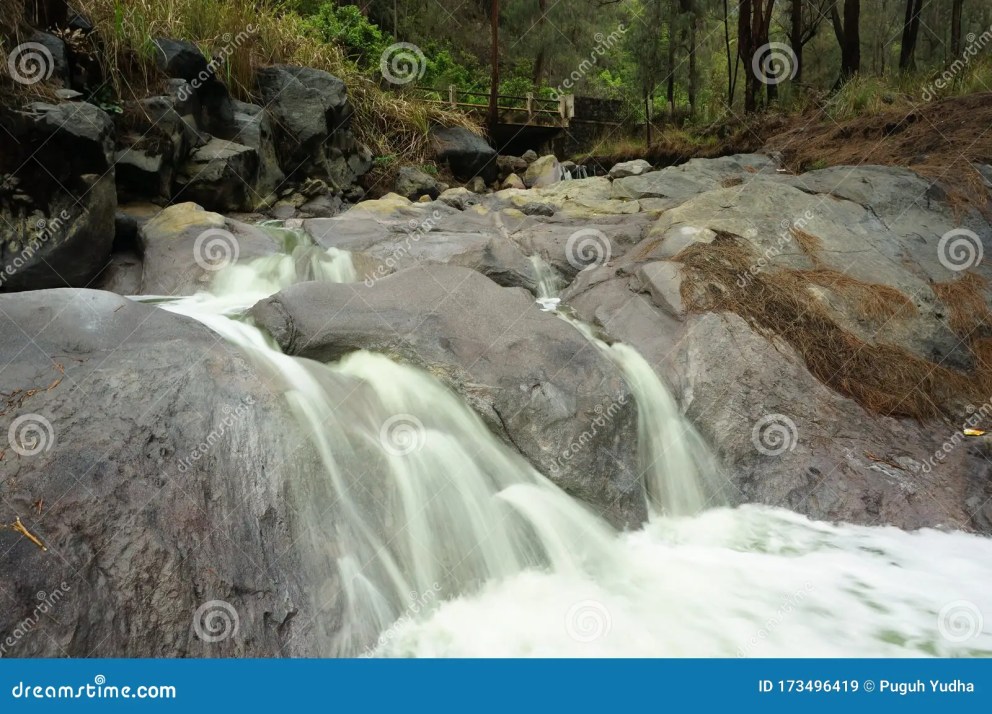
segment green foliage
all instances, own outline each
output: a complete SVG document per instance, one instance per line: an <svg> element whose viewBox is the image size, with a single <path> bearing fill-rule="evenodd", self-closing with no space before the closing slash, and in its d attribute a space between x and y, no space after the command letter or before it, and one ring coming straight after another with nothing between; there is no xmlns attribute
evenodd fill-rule
<svg viewBox="0 0 992 714"><path fill-rule="evenodd" d="M368 20L356 6L346 5L338 7L332 2L324 2L313 13L306 17L306 24L316 30L325 42L337 44L345 50L349 58L363 65L370 66L379 62L379 58L392 41L378 26Z"/></svg>

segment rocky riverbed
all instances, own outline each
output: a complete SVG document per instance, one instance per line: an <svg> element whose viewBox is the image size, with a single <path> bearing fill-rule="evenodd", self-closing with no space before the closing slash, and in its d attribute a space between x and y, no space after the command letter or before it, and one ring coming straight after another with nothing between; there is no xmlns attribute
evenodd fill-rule
<svg viewBox="0 0 992 714"><path fill-rule="evenodd" d="M985 431L992 423L986 368L990 268L980 258L992 239L992 225L978 210L952 202L939 186L906 169L851 165L791 175L766 155L729 156L658 170L637 162L603 176L569 181L556 160L504 161L490 182L519 167L531 188L416 188L424 176L401 175L410 198L393 193L317 217L297 218L302 200L278 224L259 225L234 177L200 172L178 196L207 203L120 204L106 169L143 171L149 157L122 156L111 127L90 104L37 106L22 117L58 151L73 153L64 178L85 185L86 204L73 203L56 189L44 202L27 185L9 218L21 225L43 215L51 235L6 282L0 300L0 391L4 395L0 561L4 577L0 633L12 632L35 608L35 594L67 584L74 594L18 651L23 655L303 655L328 652L323 642L349 625L346 605L331 606L319 627L308 570L342 555L341 535L311 511L327 494L299 492L298 473L311 473L327 455L293 425L299 416L278 377L204 322L162 309L156 301L223 292L251 272L253 287L220 311L258 327L286 355L328 364L356 351L377 352L431 375L468 405L509 453L619 530L637 530L650 515L643 477L644 424L629 377L603 347L623 342L644 358L713 455L711 505L766 504L824 521L992 533L992 480ZM291 68L271 68L263 83L300 100L268 107L281 114L273 135L253 107L233 106L258 141L251 186L267 185L310 160L306 173L353 182L369 158L339 136L326 156L328 121L344 121L346 102L324 103L333 90ZM190 626L190 613L216 596L236 609L243 633L212 648ZM317 380L345 414L363 415L361 377L339 373ZM215 136L191 153L189 161L232 167L242 153ZM457 152L453 170L469 171L488 154L475 146ZM324 589L346 589L341 571L327 567ZM145 172L155 186L165 186L161 168ZM8 239L5 259L22 248Z"/></svg>

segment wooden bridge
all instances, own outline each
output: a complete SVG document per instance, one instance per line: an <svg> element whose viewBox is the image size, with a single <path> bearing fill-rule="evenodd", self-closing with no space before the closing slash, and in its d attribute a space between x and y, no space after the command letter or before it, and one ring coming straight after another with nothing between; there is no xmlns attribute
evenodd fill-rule
<svg viewBox="0 0 992 714"><path fill-rule="evenodd" d="M506 128L543 127L562 129L568 127L575 114L575 103L573 95L561 95L556 99L538 97L533 93L528 93L524 96L498 95L497 104L500 124ZM419 88L411 90L419 98L426 102L443 105L455 110L486 114L489 109L490 95L486 93L461 90L452 84L448 89L447 97L443 97L443 91Z"/></svg>
<svg viewBox="0 0 992 714"><path fill-rule="evenodd" d="M529 92L525 96L497 95L498 124L489 128L489 138L500 153L519 156L529 149L540 150L558 143L562 154L585 150L605 132L610 133L620 127L620 120L624 114L622 103L616 100L562 94L556 99L541 98ZM444 106L453 110L479 114L486 120L488 114L490 97L488 93L462 90L452 84L448 89L410 88L405 89L423 101Z"/></svg>

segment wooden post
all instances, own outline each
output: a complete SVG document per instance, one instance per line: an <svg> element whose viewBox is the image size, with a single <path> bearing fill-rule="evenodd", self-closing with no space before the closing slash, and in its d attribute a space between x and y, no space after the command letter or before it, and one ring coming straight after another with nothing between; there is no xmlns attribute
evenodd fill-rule
<svg viewBox="0 0 992 714"><path fill-rule="evenodd" d="M457 108L457 89L456 85L451 84L453 85L449 85L449 103L453 111Z"/></svg>
<svg viewBox="0 0 992 714"><path fill-rule="evenodd" d="M528 92L526 96L527 101L526 105L528 116L528 123L533 122L534 106L534 92Z"/></svg>
<svg viewBox="0 0 992 714"><path fill-rule="evenodd" d="M652 114L653 104L650 93L646 92L645 95L645 105L646 127L646 136L647 148L650 148L652 140Z"/></svg>

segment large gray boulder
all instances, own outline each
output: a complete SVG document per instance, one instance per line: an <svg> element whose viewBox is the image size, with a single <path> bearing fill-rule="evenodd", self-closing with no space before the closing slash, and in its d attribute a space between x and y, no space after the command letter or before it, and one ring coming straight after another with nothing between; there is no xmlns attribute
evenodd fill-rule
<svg viewBox="0 0 992 714"><path fill-rule="evenodd" d="M644 519L646 507L636 460L636 406L619 369L602 351L569 324L539 309L531 296L522 290L502 288L477 272L460 267L430 266L407 270L385 278L373 285L308 283L293 286L256 305L251 314L259 325L271 333L286 353L326 361L356 350L377 351L426 369L460 393L493 430L565 490L586 502L616 525L636 526Z"/></svg>
<svg viewBox="0 0 992 714"><path fill-rule="evenodd" d="M750 154L724 157L716 159L693 159L684 164L615 180L612 185L614 198L631 199L667 199L672 206L705 191L717 188L723 185L738 185L746 182L756 175L775 175L776 167L772 160L762 155Z"/></svg>
<svg viewBox="0 0 992 714"><path fill-rule="evenodd" d="M861 195L862 203L792 187L793 182L758 176L739 186L711 189L662 214L643 242L627 254L627 261L638 263L671 259L689 245L711 243L719 232L736 236L753 257L753 266L742 268L739 281L750 282L756 274L775 269L816 270L827 279L815 284L820 300L828 304L844 327L864 340L900 345L922 358L964 369L972 367L967 344L952 330L949 311L935 292L933 283L953 280L957 274L941 263L940 235L954 227L949 207L926 207L926 187L907 182L906 189L922 189L908 200L920 199L911 211L909 205L887 204L898 191L872 193L873 198ZM844 297L843 283L831 283L831 274L896 291L908 302L905 314L865 316L862 301ZM866 171L847 169L850 183L869 176L876 180L889 172L879 167ZM992 250L992 228L972 223L988 248ZM914 219L912 230L897 217L902 211ZM891 214L895 232L878 216ZM827 181L828 190L844 185ZM983 222L977 214L965 220ZM979 272L988 271L982 264L974 265Z"/></svg>
<svg viewBox="0 0 992 714"><path fill-rule="evenodd" d="M217 272L231 265L279 253L281 247L274 237L260 229L205 210L199 205L187 202L168 207L139 227L139 244L143 258L143 271L140 294L149 295L178 296L191 295L209 288Z"/></svg>
<svg viewBox="0 0 992 714"><path fill-rule="evenodd" d="M20 523L24 530L0 529L0 568L5 573L0 623L7 657L263 657L316 655L314 589L324 576L315 574L297 519L309 487L285 476L289 454L298 480L315 458L290 430L270 428L293 420L279 390L238 351L196 322L104 292L54 289L0 297L0 392L21 396L0 418L4 454L0 524Z"/></svg>
<svg viewBox="0 0 992 714"><path fill-rule="evenodd" d="M608 174L611 179L619 179L634 176L638 176L651 171L652 165L645 160L641 159L618 163L611 168Z"/></svg>
<svg viewBox="0 0 992 714"><path fill-rule="evenodd" d="M426 204L414 203L396 194L390 194L382 199L362 202L341 215L330 218L304 221L304 229L319 246L351 251L361 281L371 284L399 270L419 265L437 264L462 266L476 270L501 285L509 287L519 286L534 291L537 287L537 277L532 261L505 232L506 224L498 214L472 210L461 212L441 201Z"/></svg>
<svg viewBox="0 0 992 714"><path fill-rule="evenodd" d="M527 168L522 178L523 182L527 188L543 188L557 183L561 181L564 174L558 159L553 155L546 155L531 163Z"/></svg>

